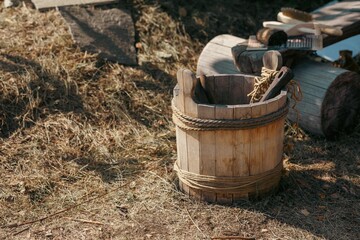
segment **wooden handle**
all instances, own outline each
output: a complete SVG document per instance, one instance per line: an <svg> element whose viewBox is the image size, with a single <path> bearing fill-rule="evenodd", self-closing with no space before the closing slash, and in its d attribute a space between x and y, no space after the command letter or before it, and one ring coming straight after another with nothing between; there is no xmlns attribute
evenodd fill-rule
<svg viewBox="0 0 360 240"><path fill-rule="evenodd" d="M286 16L281 12L279 12L277 16L277 20L280 22L291 24L298 24L303 23L305 22L297 19L296 19Z"/></svg>
<svg viewBox="0 0 360 240"><path fill-rule="evenodd" d="M262 102L272 98L278 95L283 87L285 87L290 80L294 77L294 75L290 68L283 66L280 70L271 84L260 100L259 102Z"/></svg>
<svg viewBox="0 0 360 240"><path fill-rule="evenodd" d="M278 70L282 67L283 63L283 60L281 55L280 52L273 50L272 50L265 52L265 54L263 56L263 66L268 69L274 70Z"/></svg>
<svg viewBox="0 0 360 240"><path fill-rule="evenodd" d="M263 23L263 27L265 27L273 29L277 29L287 31L287 30L292 28L293 26L294 28L294 24L286 24L281 22L275 21L264 21Z"/></svg>
<svg viewBox="0 0 360 240"><path fill-rule="evenodd" d="M321 32L329 35L336 36L342 36L343 34L343 30L342 32L341 28L336 27L332 27L323 25L324 26L320 26Z"/></svg>
<svg viewBox="0 0 360 240"><path fill-rule="evenodd" d="M257 40L267 46L277 46L286 44L287 40L287 34L282 30L273 29L267 28L262 28L257 32L256 36Z"/></svg>

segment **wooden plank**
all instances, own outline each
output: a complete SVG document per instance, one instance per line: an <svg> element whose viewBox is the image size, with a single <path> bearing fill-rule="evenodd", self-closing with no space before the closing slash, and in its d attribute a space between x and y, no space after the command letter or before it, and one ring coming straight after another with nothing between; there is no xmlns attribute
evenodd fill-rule
<svg viewBox="0 0 360 240"><path fill-rule="evenodd" d="M186 132L178 127L176 127L177 150L177 158L178 164L180 169L187 171L188 171L187 154L187 147L186 136ZM186 194L188 195L189 193L189 188L184 184L180 181L179 180L179 184L180 190L181 190Z"/></svg>
<svg viewBox="0 0 360 240"><path fill-rule="evenodd" d="M279 128L277 136L278 136L278 146L276 149L277 155L276 159L278 159L278 162L282 161L283 155L283 149L284 131L284 120L280 121L279 119L278 124L278 128ZM279 108L283 107L285 104L287 100L286 92L282 91L280 95L279 94L279 99L278 103Z"/></svg>
<svg viewBox="0 0 360 240"><path fill-rule="evenodd" d="M252 91L253 91L254 87L254 77L252 76L246 76L245 78L244 87L245 95L244 93L245 98L244 100L246 104L250 103L251 96L250 98L250 96L246 96Z"/></svg>
<svg viewBox="0 0 360 240"><path fill-rule="evenodd" d="M266 128L264 127L258 127L250 129L251 140L250 161L250 175L255 175L261 173L262 173L263 165L263 160L265 152L264 139L266 135ZM251 104L251 117L254 118L264 115L266 112L266 104L260 103L253 103L255 104Z"/></svg>
<svg viewBox="0 0 360 240"><path fill-rule="evenodd" d="M214 63L214 68L212 64L208 64L204 63L198 65L198 68L197 75L200 75L202 71L208 75L213 75L220 72L219 71L220 69L230 74L235 74L239 73L238 70L234 69L230 67L231 68L226 68L227 65L225 66L218 65L219 61L216 60Z"/></svg>
<svg viewBox="0 0 360 240"><path fill-rule="evenodd" d="M198 174L200 173L200 158L199 154L200 150L199 145L199 131L188 131L187 134L187 152L188 166L189 172L195 173Z"/></svg>
<svg viewBox="0 0 360 240"><path fill-rule="evenodd" d="M193 97L195 86L200 83L198 79L196 79L194 74L189 70L184 69L180 70L180 76L183 83L184 105L184 113L188 116L194 117L198 117L198 113L197 104L194 102ZM187 163L188 171L193 173L200 174L200 158L199 154L200 150L199 143L199 131L186 131L187 158ZM189 194L192 198L200 200L201 194L200 190L189 187Z"/></svg>
<svg viewBox="0 0 360 240"><path fill-rule="evenodd" d="M235 148L233 172L233 176L249 176L250 170L249 171L250 163L249 164L250 158L251 134L250 130L246 129L247 130L238 130L234 133L235 135ZM234 119L246 119L251 117L251 107L248 105L238 105L234 107ZM248 198L248 193L234 193L233 196L233 202L237 201L241 199Z"/></svg>
<svg viewBox="0 0 360 240"><path fill-rule="evenodd" d="M213 49L211 53L216 53L220 54L224 56L229 56L230 53L231 55L231 47L218 44L215 44L211 42L212 43L209 43L211 48Z"/></svg>
<svg viewBox="0 0 360 240"><path fill-rule="evenodd" d="M222 75L215 77L215 93L214 95L215 99L214 103L217 104L228 104L229 102L229 94L230 86L229 77L228 75L220 76Z"/></svg>
<svg viewBox="0 0 360 240"><path fill-rule="evenodd" d="M187 145L187 156L188 166L189 172L199 174L200 172L200 135L199 131L187 131L186 141ZM197 200L201 200L202 192L201 190L189 187L189 194L192 198Z"/></svg>
<svg viewBox="0 0 360 240"><path fill-rule="evenodd" d="M207 176L216 176L215 168L216 169L215 163L216 159L216 150L215 145L216 147L215 136L215 131L199 131L200 147L199 145L200 153L200 174ZM198 104L198 112L199 118L206 119L215 119L215 105L206 105ZM209 202L216 202L216 193L210 192L202 191L201 200Z"/></svg>
<svg viewBox="0 0 360 240"><path fill-rule="evenodd" d="M244 77L235 75L229 77L229 84L230 88L229 93L229 97L228 104L234 105L239 104L244 104L246 103L244 97L244 85L245 85L244 81Z"/></svg>
<svg viewBox="0 0 360 240"><path fill-rule="evenodd" d="M234 159L234 155L233 140L234 136L233 131L225 130L218 130L215 132L216 152L216 160L215 164L216 168L215 170L216 176L232 176L233 171L232 171ZM233 109L231 106L221 105L215 105L215 119L233 119ZM232 203L232 194L228 193L217 193L217 202L219 203L228 204Z"/></svg>
<svg viewBox="0 0 360 240"><path fill-rule="evenodd" d="M33 3L37 9L51 8L55 7L59 7L73 5L80 5L89 4L96 5L101 4L114 3L119 1L117 0L50 0L32 0Z"/></svg>
<svg viewBox="0 0 360 240"><path fill-rule="evenodd" d="M272 150L280 148L277 146L281 143L281 136L278 135L283 124L283 120L278 120L274 122L273 122L267 126L267 131L266 148L269 152L264 160L263 169L263 171L268 171L272 169L277 165L279 161L277 152ZM267 114L273 113L279 109L279 104L278 102L281 96L278 96L266 102L266 108Z"/></svg>
<svg viewBox="0 0 360 240"><path fill-rule="evenodd" d="M202 86L206 94L209 101L209 103L214 104L215 102L215 91L216 93L215 86L215 80L214 76L204 76L203 83L201 83ZM215 116L210 116L213 117Z"/></svg>
<svg viewBox="0 0 360 240"><path fill-rule="evenodd" d="M198 116L197 109L197 105L194 101L193 98L194 90L198 80L195 76L191 71L186 69L181 69L183 70L179 70L181 75L181 79L183 82L182 87L183 85L184 103L184 113L189 116L192 117L196 117Z"/></svg>
<svg viewBox="0 0 360 240"><path fill-rule="evenodd" d="M303 60L293 67L292 69L294 73L294 79L301 85L302 82L318 87L322 88L326 90L337 76L347 71L343 69L334 67L328 64L320 63L314 61L308 60L303 59Z"/></svg>
<svg viewBox="0 0 360 240"><path fill-rule="evenodd" d="M300 124L304 129L317 134L322 131L321 127L313 132L314 126L321 126L321 109L325 94L329 87L334 81L339 76L347 71L343 69L333 67L332 65L317 62L306 59L298 59L297 63L292 69L294 73L294 78L299 84L303 92L303 100L299 102L297 108L300 114L305 116L309 115L309 117L302 117L300 120ZM199 58L198 67L206 75L209 71L212 74L236 74L238 72L232 60L232 54L230 54L228 50L224 50L228 46L223 44L226 38L231 38L227 35L221 35L221 37L216 37L213 43L213 39L205 47ZM253 82L249 81L252 85L248 85L249 92L253 89ZM348 12L351 13L355 11L359 13L358 8L354 8ZM216 49L220 49L218 45L222 45L220 53L216 53ZM349 23L352 24L355 20L349 19ZM294 120L292 117L294 114L289 115L289 119ZM239 42L246 40L239 38ZM231 36L232 40L230 41L235 41L233 36ZM226 57L223 53L228 54ZM290 109L290 112L295 111ZM246 89L246 82L244 87ZM316 122L318 118L319 122ZM360 31L360 26L358 30ZM312 103L313 105L308 105Z"/></svg>

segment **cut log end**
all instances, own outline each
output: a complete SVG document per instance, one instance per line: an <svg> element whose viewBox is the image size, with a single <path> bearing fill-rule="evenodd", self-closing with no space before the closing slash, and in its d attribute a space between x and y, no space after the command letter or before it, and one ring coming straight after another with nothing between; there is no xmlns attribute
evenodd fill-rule
<svg viewBox="0 0 360 240"><path fill-rule="evenodd" d="M350 133L360 122L360 75L354 72L344 72L338 76L331 84L326 93L322 104L321 115L321 124L324 135L329 139L335 139L342 133Z"/></svg>

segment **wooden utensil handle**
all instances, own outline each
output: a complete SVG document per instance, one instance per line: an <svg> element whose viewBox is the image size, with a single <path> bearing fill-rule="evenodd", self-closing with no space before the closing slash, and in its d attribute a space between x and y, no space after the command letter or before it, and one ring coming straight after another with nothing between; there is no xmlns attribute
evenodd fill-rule
<svg viewBox="0 0 360 240"><path fill-rule="evenodd" d="M260 101L261 102L262 102L274 97L279 94L282 88L286 86L289 81L294 77L294 75L290 68L283 66L280 70L266 92L265 92Z"/></svg>

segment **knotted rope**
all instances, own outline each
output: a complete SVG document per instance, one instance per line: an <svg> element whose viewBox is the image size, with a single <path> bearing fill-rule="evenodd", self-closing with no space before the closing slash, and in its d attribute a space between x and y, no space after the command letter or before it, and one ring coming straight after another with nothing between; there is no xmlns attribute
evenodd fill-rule
<svg viewBox="0 0 360 240"><path fill-rule="evenodd" d="M248 118L242 119L206 119L191 117L183 113L175 106L174 102L172 102L173 118L173 122L179 127L185 130L196 131L222 130L227 130L248 129L263 126L286 116L288 112L288 106L289 104L287 100L286 104L276 111L259 117L253 118L249 118L252 116L248 116Z"/></svg>
<svg viewBox="0 0 360 240"><path fill-rule="evenodd" d="M257 102L261 99L262 95L266 92L270 85L273 81L278 71L266 68L267 67L262 67L261 74L261 76L259 77L255 77L254 86L254 87L253 91L248 94L247 96L251 97L250 102L251 103Z"/></svg>
<svg viewBox="0 0 360 240"><path fill-rule="evenodd" d="M248 176L224 177L203 175L190 172L184 170L179 167L177 162L175 162L174 169L176 171L180 181L193 189L197 189L213 193L225 192L228 193L243 193L245 194L251 192L265 190L277 185L280 179L283 166L281 161L277 166L270 170L256 175Z"/></svg>

